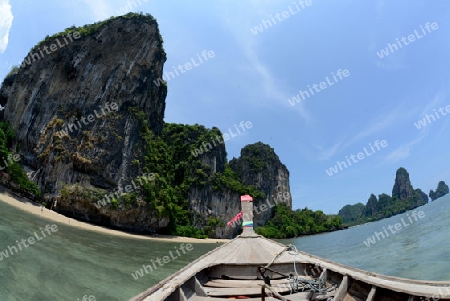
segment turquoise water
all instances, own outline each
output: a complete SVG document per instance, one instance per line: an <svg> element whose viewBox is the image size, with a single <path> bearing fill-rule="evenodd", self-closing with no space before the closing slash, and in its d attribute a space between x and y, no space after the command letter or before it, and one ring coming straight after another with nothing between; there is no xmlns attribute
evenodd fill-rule
<svg viewBox="0 0 450 301"><path fill-rule="evenodd" d="M218 244L193 244L193 249L184 253L180 248L181 243L167 243L125 238L101 234L63 225L26 213L8 205L0 202L0 252L7 250L9 246L16 246L18 252L0 261L0 301L19 301L82 300L84 296L94 296L97 301L127 300L145 290L200 256L218 246ZM143 264L148 265L157 260L157 257L169 256L172 250L171 261L161 266L157 263L155 269L136 280L130 274L141 268ZM16 240L27 239L31 236L35 237L35 231L41 239L28 247L21 250L17 247ZM48 224L56 224L59 230L44 238L39 228L43 228Z"/></svg>
<svg viewBox="0 0 450 301"><path fill-rule="evenodd" d="M168 276L203 254L215 248L218 244L193 244L193 250L184 254L180 251L180 243L155 242L111 236L57 224L58 231L11 256L0 261L0 301L34 300L82 300L83 296L92 296L101 301L127 300ZM431 280L450 280L450 253L447 248L450 237L450 195L416 209L425 213L424 217L410 223L406 213L395 217L341 231L289 240L281 242L295 244L300 250L355 267L384 274L408 278ZM0 252L4 251L10 246L17 246L16 240L27 239L36 233L42 238L40 229L53 222L28 214L6 204L0 202ZM402 222L401 217L409 225L396 233L385 238L368 247L362 241L389 226ZM162 266L155 263L157 269L136 280L130 275L144 265L152 265L151 260L156 261L157 257L169 256L171 251L177 258Z"/></svg>
<svg viewBox="0 0 450 301"><path fill-rule="evenodd" d="M362 269L383 274L413 279L430 280L445 280L450 281L450 254L449 250L450 234L450 194L416 209L416 212L423 211L425 216L416 220L411 215L411 211L384 220L355 227L346 230L288 240L280 241L286 244L291 243L297 246L299 250L351 266ZM378 234L379 240L375 237L376 242L368 247L363 243L376 232L384 232L385 228L390 235L383 239L381 234ZM403 227L396 232L394 226L399 222ZM393 229L394 234L390 231L389 226ZM411 222L407 216L411 216Z"/></svg>

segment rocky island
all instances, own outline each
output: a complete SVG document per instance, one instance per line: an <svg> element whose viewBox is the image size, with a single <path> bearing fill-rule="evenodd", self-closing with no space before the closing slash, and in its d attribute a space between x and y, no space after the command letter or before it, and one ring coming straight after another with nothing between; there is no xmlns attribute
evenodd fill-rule
<svg viewBox="0 0 450 301"><path fill-rule="evenodd" d="M435 191L431 190L430 189L429 196L431 199L431 201L433 201L438 198L443 196L449 193L449 188L447 184L443 181L440 181L438 184L437 188Z"/></svg>
<svg viewBox="0 0 450 301"><path fill-rule="evenodd" d="M270 146L260 142L244 147L241 156L228 162L224 144L218 144L198 156L193 151L223 135L218 128L208 129L200 125L169 124L164 122L165 100L167 93L167 84L156 85L152 83L163 76L163 67L166 56L156 20L151 15L131 14L112 18L106 21L77 28L73 27L45 39L33 48L22 65L6 77L0 90L0 103L5 109L1 117L2 121L4 153L20 155L20 163L33 181L27 180L17 163L1 175L3 183L43 203L46 207L70 217L96 224L141 233L175 234L184 236L228 238L238 234L240 227L230 228L224 224L240 211L239 194L252 193L256 206L275 200L292 207L289 184L289 172ZM274 212L274 207L255 215L257 225L264 225ZM47 53L42 49L50 49L62 39L68 41L64 46ZM37 58L35 53L45 54ZM13 174L17 168L20 175ZM75 37L69 41L68 36Z"/></svg>
<svg viewBox="0 0 450 301"><path fill-rule="evenodd" d="M338 213L342 218L345 225L350 226L378 220L402 213L408 210L411 210L423 205L427 204L429 200L427 195L420 189L414 189L410 180L409 174L405 168L402 167L397 170L391 196L382 192L377 198L374 194L371 194L366 204L360 203L353 205L346 205ZM438 186L439 196L443 196L445 191L445 184L442 180ZM432 190L429 194L434 196L434 192Z"/></svg>

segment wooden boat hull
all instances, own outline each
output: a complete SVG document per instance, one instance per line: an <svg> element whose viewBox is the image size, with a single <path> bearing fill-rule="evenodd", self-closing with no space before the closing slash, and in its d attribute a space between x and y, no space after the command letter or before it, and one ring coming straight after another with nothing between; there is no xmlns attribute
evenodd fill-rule
<svg viewBox="0 0 450 301"><path fill-rule="evenodd" d="M412 280L376 274L343 265L302 252L293 253L285 252L269 267L277 273L266 270L264 275L270 277L270 287L265 286L262 275L259 270L261 266L266 266L275 255L283 252L286 246L257 235L253 233L247 233L206 254L168 278L159 283L138 296L134 297L129 301L196 301L242 299L249 300L263 300L262 287L265 287L264 300L280 300L280 298L269 297L274 292L287 300L312 300L361 301L368 300L423 301L450 300L450 282ZM321 281L331 290L326 293L316 293L309 291L291 293L291 285L288 279L280 274L291 274L296 270L300 279L307 281Z"/></svg>
<svg viewBox="0 0 450 301"><path fill-rule="evenodd" d="M257 300L283 300L297 301L301 300L366 301L380 300L385 301L425 301L450 300L450 282L438 282L411 280L381 275L349 267L299 251L293 246L288 248L281 244L256 234L252 228L253 214L252 196L246 195L241 197L244 228L242 235L204 255L176 273L129 301L198 301L236 299Z"/></svg>

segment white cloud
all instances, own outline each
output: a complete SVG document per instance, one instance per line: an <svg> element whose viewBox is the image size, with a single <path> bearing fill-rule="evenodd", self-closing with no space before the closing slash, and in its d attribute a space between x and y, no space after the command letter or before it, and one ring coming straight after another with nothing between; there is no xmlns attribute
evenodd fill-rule
<svg viewBox="0 0 450 301"><path fill-rule="evenodd" d="M389 128L390 128L395 124L406 119L411 115L410 110L408 110L408 104L400 104L394 108L390 111L384 114L379 115L376 119L371 122L368 127L367 127L355 135L354 139L344 146L346 147L361 139L371 136Z"/></svg>
<svg viewBox="0 0 450 301"><path fill-rule="evenodd" d="M408 109L408 104L401 103L394 108L372 120L365 128L355 134L352 134L353 138L348 140L345 144L343 139L328 148L319 147L315 147L320 151L318 159L319 161L326 160L330 159L334 154L342 152L345 149L349 147L359 140L366 138L387 130L392 127L396 124L404 121L411 117L416 112Z"/></svg>
<svg viewBox="0 0 450 301"><path fill-rule="evenodd" d="M448 92L442 91L437 93L433 100L426 105L421 112L416 118L417 122L425 117L425 115L431 115L435 114L434 110L439 110L439 108L445 108L448 104L447 96ZM445 135L448 131L448 125L450 121L450 117L442 117L444 118L434 121L430 126L422 127L420 130L423 135L428 135L432 128L437 136ZM437 132L436 127L440 129Z"/></svg>
<svg viewBox="0 0 450 301"><path fill-rule="evenodd" d="M11 28L13 19L13 15L11 10L11 6L9 4L9 0L0 0L0 53L3 53L6 49L8 45L9 39L9 32Z"/></svg>
<svg viewBox="0 0 450 301"><path fill-rule="evenodd" d="M411 147L407 145L396 149L396 150L392 152L388 155L386 156L385 160L391 163L395 163L396 162L407 158L408 156L409 158Z"/></svg>
<svg viewBox="0 0 450 301"><path fill-rule="evenodd" d="M247 2L238 3L236 7L231 7L227 1L222 1L220 15L225 26L231 33L240 46L248 61L251 72L256 72L261 79L260 84L260 90L264 91L264 96L272 99L292 108L288 101L295 95L288 95L280 86L281 82L272 73L269 67L259 59L260 49L260 44L264 37L265 31L255 36L250 29L257 25L264 19L280 10L280 4L269 0L252 0ZM312 116L304 107L301 103L295 105L295 110L297 110L303 119L308 122L312 121Z"/></svg>
<svg viewBox="0 0 450 301"><path fill-rule="evenodd" d="M389 31L383 30L378 28L374 28L372 32L369 39L368 52L369 57L373 60L374 64L380 69L387 71L394 71L403 69L407 69L410 67L404 62L407 61L403 49L398 49L393 52L388 47L388 43L395 43L395 39L400 37L405 34L403 28L390 28ZM384 55L381 59L380 56L387 48L388 54L387 56L384 52Z"/></svg>
<svg viewBox="0 0 450 301"><path fill-rule="evenodd" d="M316 146L314 147L320 151L318 160L321 161L330 159L339 149L340 146L342 145L343 141L340 141L330 148L326 149L325 149L321 146Z"/></svg>
<svg viewBox="0 0 450 301"><path fill-rule="evenodd" d="M442 104L445 99L445 94L442 92L441 92L437 94L432 101L428 103L421 113L421 117L422 117L427 114L433 114L433 110L436 109L438 109L439 104Z"/></svg>
<svg viewBox="0 0 450 301"><path fill-rule="evenodd" d="M420 142L424 139L426 135L425 134L421 134L418 138L407 143L401 146L386 156L385 159L388 163L395 163L402 160L406 159L410 154L412 147Z"/></svg>
<svg viewBox="0 0 450 301"><path fill-rule="evenodd" d="M107 19L113 15L115 14L115 12L108 1L104 0L94 0L96 1L88 0L83 0L83 1L90 9L90 13L93 18L93 22L101 21Z"/></svg>
<svg viewBox="0 0 450 301"><path fill-rule="evenodd" d="M388 61L388 58L384 58L382 62L381 60L376 61L376 63L377 67L383 70L389 71L393 71L401 69L407 69L407 66L399 62L394 62L394 60Z"/></svg>

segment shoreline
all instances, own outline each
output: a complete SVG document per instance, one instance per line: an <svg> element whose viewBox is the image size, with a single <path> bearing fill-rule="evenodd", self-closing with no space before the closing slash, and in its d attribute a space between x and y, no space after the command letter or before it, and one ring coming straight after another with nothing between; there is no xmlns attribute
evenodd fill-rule
<svg viewBox="0 0 450 301"><path fill-rule="evenodd" d="M230 241L227 239L199 239L187 237L160 235L157 237L139 234L133 234L100 226L95 225L68 217L48 209L44 207L42 212L41 210L41 206L23 197L20 197L11 192L8 188L0 187L0 202L7 204L18 209L45 219L69 226L84 230L92 231L108 235L129 238L148 240L166 242L189 243L224 243Z"/></svg>

